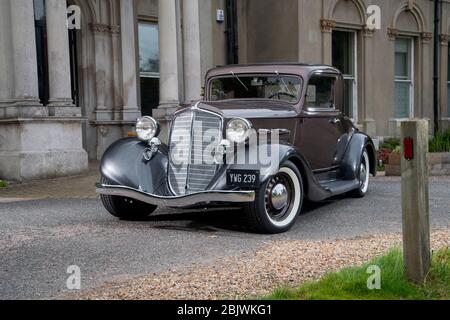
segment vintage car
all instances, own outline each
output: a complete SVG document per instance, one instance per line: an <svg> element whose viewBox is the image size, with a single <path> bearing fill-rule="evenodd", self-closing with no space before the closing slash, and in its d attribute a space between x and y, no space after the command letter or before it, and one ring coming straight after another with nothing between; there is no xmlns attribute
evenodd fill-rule
<svg viewBox="0 0 450 320"><path fill-rule="evenodd" d="M107 149L101 163L102 181L96 186L106 210L120 219L141 219L154 212L157 207L184 208L203 208L232 205L242 209L256 232L273 234L288 231L301 211L305 199L316 202L341 194L363 197L368 192L370 175L376 176L376 152L371 138L358 130L342 112L344 103L344 82L342 74L334 67L319 65L289 64L263 64L219 67L209 71L206 77L204 100L179 108L171 121L167 145L160 140L160 123L151 117L139 118L136 125L137 137L119 140Z"/></svg>

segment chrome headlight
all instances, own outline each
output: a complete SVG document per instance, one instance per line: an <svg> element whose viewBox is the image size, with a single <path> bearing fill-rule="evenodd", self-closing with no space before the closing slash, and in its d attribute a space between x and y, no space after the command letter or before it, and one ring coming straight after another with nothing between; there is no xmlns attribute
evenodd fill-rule
<svg viewBox="0 0 450 320"><path fill-rule="evenodd" d="M149 141L153 138L159 134L160 127L158 122L153 118L148 116L146 116L138 119L136 125L136 132L139 139L139 140L148 142Z"/></svg>
<svg viewBox="0 0 450 320"><path fill-rule="evenodd" d="M245 142L250 135L252 127L252 125L248 120L241 118L235 118L228 123L227 128L227 139L235 143L241 143Z"/></svg>

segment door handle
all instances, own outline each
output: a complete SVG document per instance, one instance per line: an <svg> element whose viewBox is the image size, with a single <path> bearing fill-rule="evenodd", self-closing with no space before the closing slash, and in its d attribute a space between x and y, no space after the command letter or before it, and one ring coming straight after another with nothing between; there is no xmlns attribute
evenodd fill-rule
<svg viewBox="0 0 450 320"><path fill-rule="evenodd" d="M335 125L340 123L341 121L341 120L337 118L332 118L334 119L330 119L329 122L330 123Z"/></svg>

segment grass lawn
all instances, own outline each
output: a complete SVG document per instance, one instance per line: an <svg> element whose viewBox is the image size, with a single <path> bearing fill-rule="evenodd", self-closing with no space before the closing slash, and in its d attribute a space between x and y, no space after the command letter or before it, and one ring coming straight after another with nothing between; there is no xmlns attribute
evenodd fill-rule
<svg viewBox="0 0 450 320"><path fill-rule="evenodd" d="M364 266L345 269L335 273L329 273L317 282L312 282L295 289L282 288L278 289L263 299L274 300L378 300L399 300L403 299L412 300L442 299L446 300L450 299L450 247L434 253L432 257L432 266L425 283L421 285L413 285L405 280L403 268L403 259L401 250L392 250L386 255L375 259ZM367 287L367 281L371 274L367 273L368 267L374 265L379 266L381 270L381 290L369 290Z"/></svg>

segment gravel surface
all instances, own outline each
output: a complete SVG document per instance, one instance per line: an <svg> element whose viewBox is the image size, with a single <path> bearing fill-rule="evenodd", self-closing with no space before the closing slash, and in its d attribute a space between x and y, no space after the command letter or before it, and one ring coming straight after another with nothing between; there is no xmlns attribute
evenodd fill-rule
<svg viewBox="0 0 450 320"><path fill-rule="evenodd" d="M130 299L134 300L201 299L236 299L248 297L256 297L268 294L279 286L297 286L305 282L318 279L327 272L336 271L345 267L361 265L373 258L386 252L393 247L401 247L401 235L391 234L357 238L348 240L326 241L278 241L270 244L252 254L216 260L212 265L195 265L183 271L156 273L122 282L109 284L92 291L84 293L71 297L81 299ZM450 229L432 233L432 248L439 249L450 246Z"/></svg>
<svg viewBox="0 0 450 320"><path fill-rule="evenodd" d="M291 231L280 235L270 236L249 233L243 224L241 212L234 210L184 212L175 210L159 210L145 221L135 222L120 221L109 215L97 199L70 199L81 194L76 188L64 194L64 199L49 199L21 201L24 196L8 192L7 201L0 203L0 299L45 299L68 294L66 286L67 268L72 265L80 266L82 274L82 288L88 290L100 287L107 282L125 281L133 277L164 273L170 270L185 272L192 264L211 265L218 259L230 257L252 256L260 248L280 243L299 240L303 243L313 243L317 241L331 242L359 237L369 237L375 234L395 234L401 231L400 179L377 178L373 180L369 194L363 199L339 197L316 204L307 204ZM432 230L442 230L450 228L450 177L430 178L430 219ZM37 196L45 189L33 184ZM75 186L83 184L73 181ZM53 185L46 188L55 189ZM4 192L0 191L1 198Z"/></svg>

